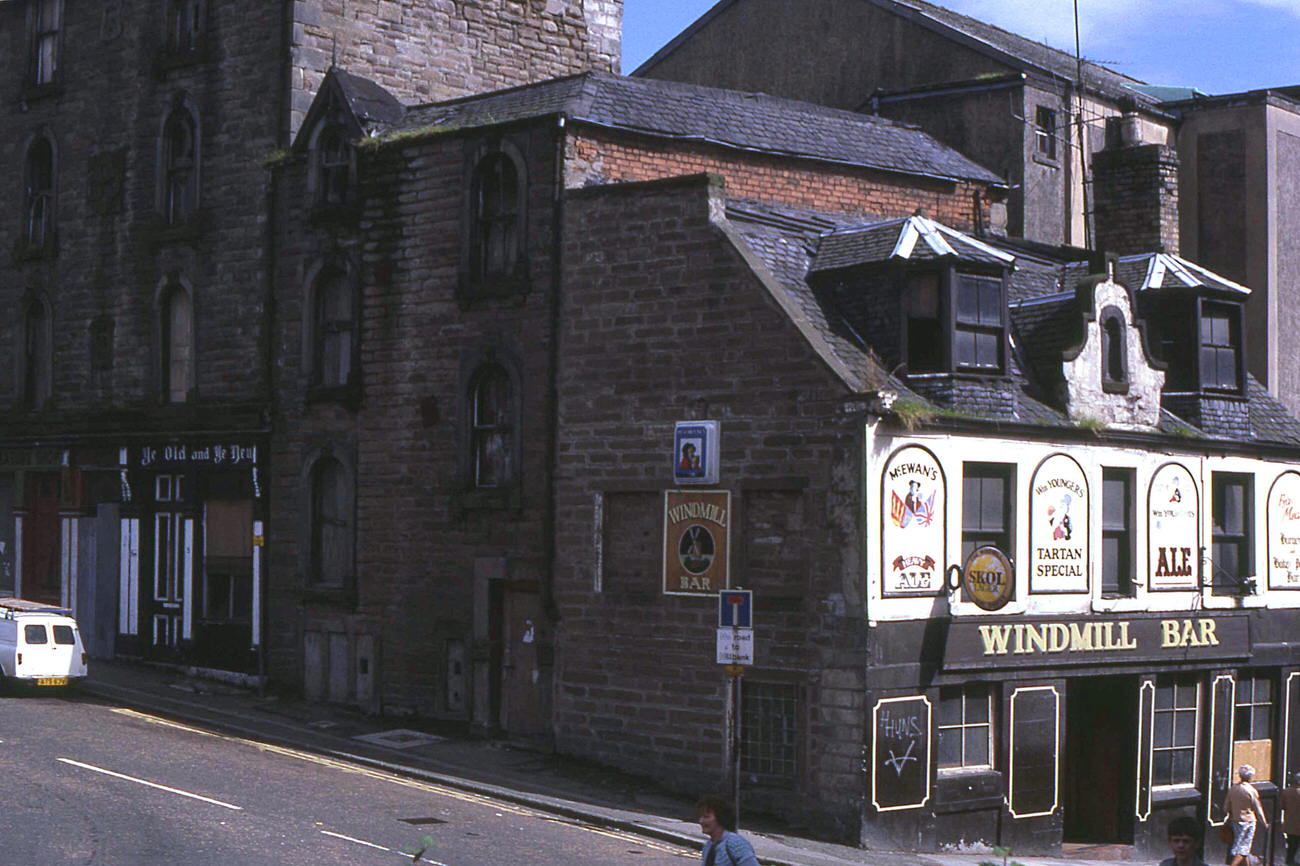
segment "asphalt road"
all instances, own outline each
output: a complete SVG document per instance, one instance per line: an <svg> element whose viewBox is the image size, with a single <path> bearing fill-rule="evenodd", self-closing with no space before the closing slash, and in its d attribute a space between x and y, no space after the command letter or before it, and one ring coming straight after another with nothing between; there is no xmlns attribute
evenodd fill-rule
<svg viewBox="0 0 1300 866"><path fill-rule="evenodd" d="M697 860L699 852L579 824L527 808L314 755L217 734L81 697L39 695L0 697L0 866L44 866L48 864L93 864L99 866L311 864L398 864L412 861L415 852L432 840L420 862L460 866L519 866L523 864L635 864L680 866Z"/></svg>

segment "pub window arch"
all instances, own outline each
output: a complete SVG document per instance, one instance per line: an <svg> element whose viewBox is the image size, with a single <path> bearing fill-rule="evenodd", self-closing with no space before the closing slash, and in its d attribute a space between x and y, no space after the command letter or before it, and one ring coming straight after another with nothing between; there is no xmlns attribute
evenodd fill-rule
<svg viewBox="0 0 1300 866"><path fill-rule="evenodd" d="M1105 385L1112 386L1127 385L1129 378L1129 362L1127 348L1127 326L1122 312L1117 307L1107 307L1102 312L1100 318L1101 358L1102 380Z"/></svg>
<svg viewBox="0 0 1300 866"><path fill-rule="evenodd" d="M495 360L488 360L478 366L470 380L468 389L469 473L470 486L477 489L505 488L515 483L518 471L518 391L513 377L505 365Z"/></svg>
<svg viewBox="0 0 1300 866"><path fill-rule="evenodd" d="M199 206L199 173L201 150L201 129L197 113L185 98L179 98L164 118L160 130L158 154L158 208L166 223L175 225L187 222L194 217Z"/></svg>
<svg viewBox="0 0 1300 866"><path fill-rule="evenodd" d="M193 294L191 288L178 278L173 277L165 281L160 289L158 301L159 366L162 399L166 402L175 403L187 402L193 398L196 385L196 356Z"/></svg>
<svg viewBox="0 0 1300 866"><path fill-rule="evenodd" d="M322 263L309 278L305 305L306 319L304 323L305 345L304 359L308 372L308 384L310 388L323 390L347 387L355 383L357 376L359 332L359 299L355 269L345 257Z"/></svg>
<svg viewBox="0 0 1300 866"><path fill-rule="evenodd" d="M54 229L55 153L51 140L44 135L36 135L28 144L24 160L23 239L28 247L43 247L53 239Z"/></svg>
<svg viewBox="0 0 1300 866"><path fill-rule="evenodd" d="M353 585L355 566L355 489L353 472L346 461L327 451L313 460L308 476L308 524L309 528L307 572L308 583L315 588L331 590L347 590Z"/></svg>
<svg viewBox="0 0 1300 866"><path fill-rule="evenodd" d="M480 152L474 162L469 179L467 271L470 283L476 288L504 284L522 278L525 268L526 204L526 178L523 158L514 147L504 142L497 147Z"/></svg>
<svg viewBox="0 0 1300 866"><path fill-rule="evenodd" d="M17 370L18 396L21 403L30 407L39 407L50 398L52 390L52 310L47 300L37 295L32 295L24 302L18 325L19 330L14 344L19 347L17 354Z"/></svg>

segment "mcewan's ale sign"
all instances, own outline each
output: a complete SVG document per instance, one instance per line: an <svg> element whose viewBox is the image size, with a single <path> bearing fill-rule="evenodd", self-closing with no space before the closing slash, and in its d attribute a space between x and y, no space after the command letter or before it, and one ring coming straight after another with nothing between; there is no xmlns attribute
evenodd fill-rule
<svg viewBox="0 0 1300 866"><path fill-rule="evenodd" d="M1242 615L1171 614L1163 616L976 622L962 621L951 624L945 649L944 666L952 668L974 668L1084 664L1144 661L1171 662L1189 659L1224 659L1250 656L1249 621Z"/></svg>

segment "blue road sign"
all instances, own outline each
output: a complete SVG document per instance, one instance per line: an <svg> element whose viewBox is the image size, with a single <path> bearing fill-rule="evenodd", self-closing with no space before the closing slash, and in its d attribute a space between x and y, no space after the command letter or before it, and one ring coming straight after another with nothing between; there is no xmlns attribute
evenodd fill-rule
<svg viewBox="0 0 1300 866"><path fill-rule="evenodd" d="M752 591L724 589L719 592L719 628L752 628Z"/></svg>

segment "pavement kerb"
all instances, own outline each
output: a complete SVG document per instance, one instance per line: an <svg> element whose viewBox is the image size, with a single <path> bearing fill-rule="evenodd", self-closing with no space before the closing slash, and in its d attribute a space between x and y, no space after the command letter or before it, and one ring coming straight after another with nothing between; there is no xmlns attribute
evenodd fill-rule
<svg viewBox="0 0 1300 866"><path fill-rule="evenodd" d="M240 715L172 698L152 702L138 697L149 693L85 680L79 687L81 691L144 708L168 718L202 724L217 730L285 748L291 748L362 765L399 775L493 798L608 829L617 830L690 848L699 848L702 843L701 837L607 815L554 798L528 794L510 789L367 756L311 743L237 723ZM759 855L757 860L765 866L806 866L794 861ZM168 705L193 706L198 710L187 713ZM312 733L314 737L340 739L325 731Z"/></svg>

